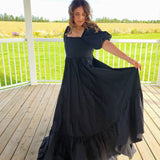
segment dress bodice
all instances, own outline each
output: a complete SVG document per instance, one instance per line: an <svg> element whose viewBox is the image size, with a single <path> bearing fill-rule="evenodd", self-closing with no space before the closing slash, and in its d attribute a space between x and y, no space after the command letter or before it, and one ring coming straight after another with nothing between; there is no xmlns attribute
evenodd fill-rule
<svg viewBox="0 0 160 160"><path fill-rule="evenodd" d="M94 29L85 29L81 37L68 37L65 33L67 33L69 29L69 27L68 25L65 31L64 36L65 47L66 55L66 57L74 58L72 57L92 57L94 49L99 49L101 48L103 43L106 39L109 40L110 40L111 36L108 32L99 30L98 32L95 32Z"/></svg>
<svg viewBox="0 0 160 160"><path fill-rule="evenodd" d="M83 40L81 37L67 37L66 35L65 39L65 43L66 57L88 57L92 56L93 52L93 48L87 44Z"/></svg>

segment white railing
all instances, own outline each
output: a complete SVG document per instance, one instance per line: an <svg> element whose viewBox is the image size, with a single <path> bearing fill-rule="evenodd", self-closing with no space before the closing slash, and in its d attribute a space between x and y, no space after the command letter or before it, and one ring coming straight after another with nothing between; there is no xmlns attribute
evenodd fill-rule
<svg viewBox="0 0 160 160"><path fill-rule="evenodd" d="M10 88L11 87L26 84L30 83L29 82L28 56L27 49L27 43L25 38L14 38L12 39L0 39L0 54L1 52L0 59L0 89Z"/></svg>
<svg viewBox="0 0 160 160"><path fill-rule="evenodd" d="M160 58L160 44L159 46L160 41L158 40L148 40L118 39L114 39L111 41L117 45L117 47L118 47L128 55L133 58L140 62L142 66L142 70L140 72L141 83L148 83L155 84L157 83L158 73ZM35 53L37 58L37 62L38 74L37 81L41 83L42 82L61 82L63 73L64 65L65 53L63 45L63 40L61 39L57 39L37 38L36 40L35 38L37 51ZM94 56L101 61L110 66L114 68L121 68L128 67L132 66L132 65L125 61L101 49L94 52Z"/></svg>
<svg viewBox="0 0 160 160"><path fill-rule="evenodd" d="M1 39L0 42L0 90L7 88L19 85L30 84L30 76L28 59L27 44L26 39L16 38L18 39ZM64 46L63 39L43 38L35 38L34 41L35 55L36 63L37 83L61 83L63 75L65 59L65 51ZM158 71L160 75L160 40L150 40L116 39L110 40L118 47L128 55L133 58L140 62L142 66L142 70L140 72L140 77L141 83L157 84L158 78ZM122 68L132 66L132 65L125 61L101 49L94 52L94 56L101 61L110 66L114 68Z"/></svg>
<svg viewBox="0 0 160 160"><path fill-rule="evenodd" d="M50 82L61 83L63 74L64 67L65 53L63 39L42 38L35 38L35 53L36 57L37 75L37 82Z"/></svg>

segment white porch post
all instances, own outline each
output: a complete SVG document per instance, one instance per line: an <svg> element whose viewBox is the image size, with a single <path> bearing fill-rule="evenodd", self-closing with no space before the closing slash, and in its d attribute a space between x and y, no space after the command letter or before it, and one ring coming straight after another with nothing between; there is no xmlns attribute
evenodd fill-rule
<svg viewBox="0 0 160 160"><path fill-rule="evenodd" d="M36 85L37 83L36 67L35 57L34 44L33 33L32 24L32 20L31 7L30 0L23 0L24 4L24 8L25 20L26 33L27 41L28 54L29 60L29 65L30 75L31 85Z"/></svg>

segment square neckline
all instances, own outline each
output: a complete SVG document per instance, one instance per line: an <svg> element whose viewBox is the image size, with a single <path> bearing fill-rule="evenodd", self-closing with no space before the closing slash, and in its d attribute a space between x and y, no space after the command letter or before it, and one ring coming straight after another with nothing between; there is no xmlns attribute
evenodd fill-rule
<svg viewBox="0 0 160 160"><path fill-rule="evenodd" d="M84 30L81 36L79 37L75 37L69 36L71 37L65 36L68 38L80 38L80 40L83 36L86 30L86 28L84 28Z"/></svg>

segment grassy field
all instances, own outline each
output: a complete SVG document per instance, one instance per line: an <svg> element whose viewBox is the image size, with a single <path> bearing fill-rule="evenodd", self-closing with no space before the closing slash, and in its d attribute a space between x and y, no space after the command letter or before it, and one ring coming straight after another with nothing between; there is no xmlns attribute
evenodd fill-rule
<svg viewBox="0 0 160 160"><path fill-rule="evenodd" d="M64 46L63 42L60 43L56 42L55 44L51 42L50 45L50 55L48 48L48 42L43 43L39 42L39 56L38 53L38 49L37 42L35 42L35 50L36 62L37 78L43 80L61 80L63 73L64 69L64 65L65 55ZM16 74L18 82L25 82L26 78L25 73L27 73L27 78L29 81L29 68L27 50L27 45L25 41L24 47L22 43L19 43L19 54L18 51L18 47L17 43L14 43L14 56L13 53L12 43L8 43L8 52L7 49L7 44L2 44L0 47L0 77L1 85L4 86L5 84L3 63L2 59L2 55L1 51L3 50L3 55L6 75L7 85L11 84L11 79L13 84L16 83ZM123 42L120 49L130 56L140 62L140 51L142 54L141 61L142 69L140 72L140 79L142 79L152 81L157 79L158 68L160 59L160 44L157 49L157 44L153 44L152 58L151 55L151 51L152 45L148 43L148 50L146 58L146 65L144 66L145 61L146 49L146 44L143 44L141 51L141 44L137 44L137 48L136 57L134 57L135 49L135 44L132 44L132 50L130 53L130 43L126 43L126 51ZM112 67L117 68L118 66L118 60L121 67L128 67L132 65L125 61L106 52L101 49L99 52L99 60ZM126 33L119 33L113 32L112 36L113 35L112 39L160 39L160 33L134 33L130 34ZM20 22L15 26L19 29L15 30L13 24L9 33L9 28L6 32L8 35L11 31L15 31L19 33L24 31L21 27L22 24L24 30L24 23ZM59 27L60 32L56 31L61 39L62 33L63 32L66 24L55 24L60 26ZM37 36L40 35L38 31L40 28L38 28L39 23L33 23L33 27L34 31L37 24ZM49 25L47 32L51 29L53 30L53 24ZM46 23L43 23L40 29L45 29ZM2 29L0 22L0 34ZM105 25L109 28L109 23ZM96 57L96 52L94 52L94 56ZM13 38L13 36L9 36L9 38ZM118 48L120 44L116 44ZM25 48L25 52L23 52L23 48ZM158 56L156 54L158 48ZM155 26L158 27L158 23L157 25L152 25ZM148 77L149 73L150 75L149 80ZM13 60L15 55L15 61ZM104 26L102 27L105 31ZM43 44L44 46L44 52L43 49ZM108 55L109 57L109 63L108 60ZM134 24L127 25L130 26ZM8 56L10 57L8 61ZM114 63L112 62L114 58ZM61 70L59 69L61 65ZM149 71L149 66L151 67ZM10 77L10 72L11 71L11 76ZM138 28L139 24L137 27ZM26 63L26 68L25 66ZM21 67L21 72L20 70Z"/></svg>
<svg viewBox="0 0 160 160"><path fill-rule="evenodd" d="M160 24L146 23L98 23L98 25L102 30L106 30L107 31L113 35L113 38L122 38L124 37L129 38L130 35L133 35L133 36L130 37L132 38L136 37L134 35L137 34L137 39L140 35L140 37L147 39L145 38L153 39L157 39L160 35ZM62 38L64 30L68 24L69 23L47 23L33 22L33 29L34 37L57 37ZM0 24L0 38L6 38L21 37L25 37L25 23L23 22L7 22L1 21ZM12 35L13 33L11 32L16 32L17 34ZM145 33L147 36L146 38L144 36ZM154 36L154 35L158 34L158 36Z"/></svg>

